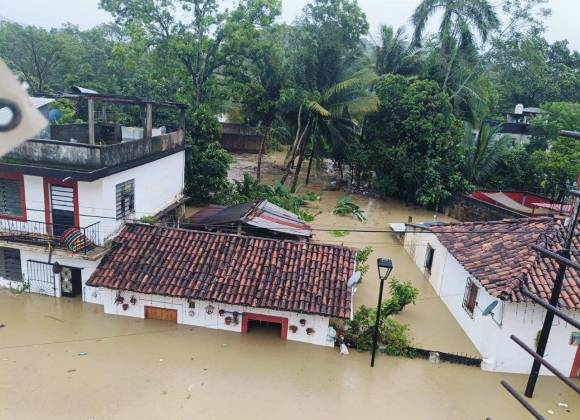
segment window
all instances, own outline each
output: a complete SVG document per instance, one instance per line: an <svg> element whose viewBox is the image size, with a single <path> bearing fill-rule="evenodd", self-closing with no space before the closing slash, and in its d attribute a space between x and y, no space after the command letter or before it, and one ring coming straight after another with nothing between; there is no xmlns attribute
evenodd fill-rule
<svg viewBox="0 0 580 420"><path fill-rule="evenodd" d="M7 216L14 218L24 218L25 215L22 203L23 201L23 183L21 177L15 173L15 176L6 174L6 176L0 176L0 215Z"/></svg>
<svg viewBox="0 0 580 420"><path fill-rule="evenodd" d="M467 281L463 299L463 307L470 316L473 317L474 312L477 302L478 287L474 280L468 277Z"/></svg>
<svg viewBox="0 0 580 420"><path fill-rule="evenodd" d="M0 277L8 280L17 281L22 281L22 276L21 263L20 250L16 249L0 247Z"/></svg>
<svg viewBox="0 0 580 420"><path fill-rule="evenodd" d="M430 273L432 267L434 255L435 250L429 245L427 245L427 248L425 262L425 267L426 271Z"/></svg>
<svg viewBox="0 0 580 420"><path fill-rule="evenodd" d="M116 216L117 220L126 218L127 217L134 213L135 209L134 204L134 179L120 183L116 185Z"/></svg>

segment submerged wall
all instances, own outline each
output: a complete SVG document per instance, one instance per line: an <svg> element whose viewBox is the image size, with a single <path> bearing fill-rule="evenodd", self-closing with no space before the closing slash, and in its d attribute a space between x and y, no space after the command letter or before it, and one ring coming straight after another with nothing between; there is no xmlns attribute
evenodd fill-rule
<svg viewBox="0 0 580 420"><path fill-rule="evenodd" d="M128 305L125 310L122 304L115 303L118 291L104 288L98 288L86 287L85 296L89 297L88 302L103 304L105 313L143 318L145 317L145 307L150 306L158 308L173 309L177 311L177 323L242 333L242 317L244 313L254 314L287 318L288 324L287 339L290 340L325 346L334 346L334 340L328 340L329 318L323 316L240 306L197 300L189 300L182 298L134 293L123 290L120 294ZM233 320L235 311L239 314L237 325ZM228 316L232 318L232 322L228 325L225 320ZM297 326L297 332L291 332L290 326ZM306 333L308 328L315 330L310 334ZM136 300L135 304L130 303L133 296ZM226 311L220 316L220 309ZM305 324L301 325L300 320L305 320Z"/></svg>

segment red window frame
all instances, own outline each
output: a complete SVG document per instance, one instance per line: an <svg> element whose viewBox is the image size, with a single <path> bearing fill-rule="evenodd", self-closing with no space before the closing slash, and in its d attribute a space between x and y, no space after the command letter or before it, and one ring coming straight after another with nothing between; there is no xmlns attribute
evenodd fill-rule
<svg viewBox="0 0 580 420"><path fill-rule="evenodd" d="M281 326L281 337L283 340L287 340L288 324L288 320L287 318L271 316L259 314L251 313L243 313L242 318L242 334L247 334L248 332L249 321L251 320L268 322L280 324Z"/></svg>
<svg viewBox="0 0 580 420"><path fill-rule="evenodd" d="M47 229L52 226L50 195L50 185L71 187L73 190L73 203L74 223L76 228L80 228L80 219L78 197L78 182L75 180L70 180L64 181L57 178L52 178L44 177L43 180L44 197L45 215L45 220L47 227ZM52 229L50 229L51 233Z"/></svg>
<svg viewBox="0 0 580 420"><path fill-rule="evenodd" d="M0 172L0 178L15 180L19 181L21 194L20 196L22 215L18 216L0 213L0 218L5 219L15 220L22 221L27 221L26 197L25 193L24 178L23 174L19 173L4 172Z"/></svg>
<svg viewBox="0 0 580 420"><path fill-rule="evenodd" d="M463 301L463 307L470 317L474 318L475 309L477 305L477 298L479 290L478 286L472 278L468 278L464 294Z"/></svg>

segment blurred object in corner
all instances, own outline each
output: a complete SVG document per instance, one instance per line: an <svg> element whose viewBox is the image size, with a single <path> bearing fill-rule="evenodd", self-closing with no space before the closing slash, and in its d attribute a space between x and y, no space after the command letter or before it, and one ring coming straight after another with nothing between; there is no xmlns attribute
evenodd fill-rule
<svg viewBox="0 0 580 420"><path fill-rule="evenodd" d="M35 135L39 132L48 124L44 117L31 103L25 90L15 76L0 58L0 156L2 156L15 147L27 139Z"/></svg>

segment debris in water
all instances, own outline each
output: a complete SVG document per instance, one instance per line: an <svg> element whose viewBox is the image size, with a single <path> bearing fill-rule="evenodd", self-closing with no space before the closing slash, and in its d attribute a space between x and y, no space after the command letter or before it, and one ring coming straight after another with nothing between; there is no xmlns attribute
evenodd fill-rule
<svg viewBox="0 0 580 420"><path fill-rule="evenodd" d="M430 363L439 364L440 360L440 356L438 352L429 352L429 361Z"/></svg>
<svg viewBox="0 0 580 420"><path fill-rule="evenodd" d="M63 323L64 321L56 317L49 315L43 315L47 318Z"/></svg>
<svg viewBox="0 0 580 420"><path fill-rule="evenodd" d="M551 410L547 410L548 414L553 415L554 413L554 411L550 409Z"/></svg>
<svg viewBox="0 0 580 420"><path fill-rule="evenodd" d="M341 343L340 348L340 354L343 355L349 355L349 351L345 343Z"/></svg>
<svg viewBox="0 0 580 420"><path fill-rule="evenodd" d="M4 324L0 324L0 328L3 328L7 326Z"/></svg>
<svg viewBox="0 0 580 420"><path fill-rule="evenodd" d="M558 405L559 407L568 408L568 404L567 403L559 402Z"/></svg>
<svg viewBox="0 0 580 420"><path fill-rule="evenodd" d="M66 371L69 373L76 372L76 369L70 369Z"/></svg>
<svg viewBox="0 0 580 420"><path fill-rule="evenodd" d="M164 360L165 359L161 358L160 357L159 362L163 362Z"/></svg>
<svg viewBox="0 0 580 420"><path fill-rule="evenodd" d="M80 356L84 356L88 355L88 352L81 352L77 354Z"/></svg>

